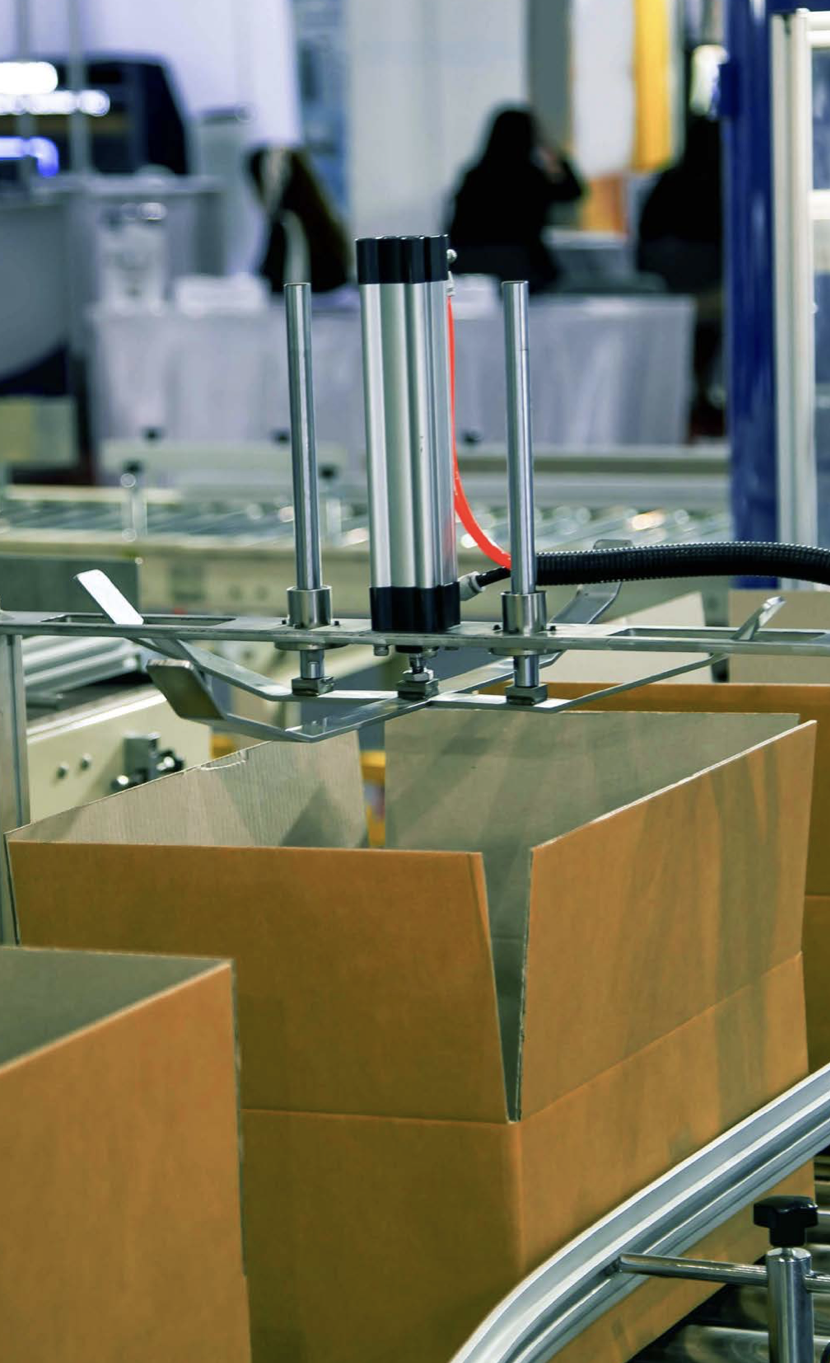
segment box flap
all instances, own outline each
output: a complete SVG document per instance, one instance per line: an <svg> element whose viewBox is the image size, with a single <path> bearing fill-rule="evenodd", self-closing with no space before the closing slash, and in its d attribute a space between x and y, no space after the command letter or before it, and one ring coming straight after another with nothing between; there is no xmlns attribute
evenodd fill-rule
<svg viewBox="0 0 830 1363"><path fill-rule="evenodd" d="M254 846L362 846L367 839L357 737L354 733L331 738L324 744L271 743L258 745L211 762L31 824L9 836L17 840L74 842Z"/></svg>
<svg viewBox="0 0 830 1363"><path fill-rule="evenodd" d="M816 721L815 769L807 873L807 894L830 894L830 841L825 834L830 822L830 686L769 683L730 683L713 686L684 683L672 686L669 692L663 684L644 687L592 703L590 708L599 710L731 712L797 715L804 722ZM594 683L568 683L555 679L548 683L549 695L565 699L587 696L602 687Z"/></svg>
<svg viewBox="0 0 830 1363"><path fill-rule="evenodd" d="M533 1114L800 953L814 725L803 726L534 850L525 1002L522 1113Z"/></svg>
<svg viewBox="0 0 830 1363"><path fill-rule="evenodd" d="M726 715L712 716L569 713L558 716L549 713L500 711L419 712L396 721L387 729L387 842L392 847L481 850L484 858L509 1110L518 1112L524 955L529 901L531 852L533 847L669 785L794 726L794 717Z"/></svg>
<svg viewBox="0 0 830 1363"><path fill-rule="evenodd" d="M178 958L0 947L0 1067L180 983L220 967L218 961Z"/></svg>
<svg viewBox="0 0 830 1363"><path fill-rule="evenodd" d="M10 844L21 935L25 943L216 955L235 959L244 1106L252 1108L504 1121L505 1097L483 874L480 856L371 851L48 844L23 841Z"/></svg>

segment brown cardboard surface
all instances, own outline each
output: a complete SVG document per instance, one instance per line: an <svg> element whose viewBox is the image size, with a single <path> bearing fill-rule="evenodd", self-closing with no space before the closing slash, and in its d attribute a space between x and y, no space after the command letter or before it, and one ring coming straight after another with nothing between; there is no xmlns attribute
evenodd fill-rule
<svg viewBox="0 0 830 1363"><path fill-rule="evenodd" d="M230 956L236 961L243 1105L304 1110L505 1120L505 1098L484 885L479 856L335 850L93 846L23 842L11 844L20 929L27 944ZM67 894L67 885L83 886L83 894Z"/></svg>
<svg viewBox="0 0 830 1363"><path fill-rule="evenodd" d="M187 1363L248 1363L249 1349L239 1210L238 1135L231 969L226 963L193 975L183 963L140 962L122 957L66 958L64 997L51 1004L52 1040L35 1016L38 1006L48 1006L46 991L33 979L31 954L11 948L0 954L6 985L17 963L8 958L29 956L27 982L14 986L19 998L28 997L34 1047L0 1064L0 1195L4 1228L0 1240L0 1310L3 1363ZM88 1004L100 986L101 1017L83 1022L81 1002L71 1018L66 1003L82 987ZM137 999L134 981L116 1006L120 972L124 980L137 972L150 996ZM46 983L59 977L62 953L48 953ZM62 1024L71 1029L58 1039Z"/></svg>
<svg viewBox="0 0 830 1363"><path fill-rule="evenodd" d="M773 741L607 816L534 850L524 1021L522 1112L530 1115L800 952L807 825L810 805L809 781L815 726L802 726L782 742ZM562 988L562 981L586 981L581 989Z"/></svg>
<svg viewBox="0 0 830 1363"><path fill-rule="evenodd" d="M367 841L357 739L354 733L335 737L323 744L263 743L85 806L80 806L18 829L11 837L22 842L30 837L57 842L83 842L207 846L362 846Z"/></svg>
<svg viewBox="0 0 830 1363"><path fill-rule="evenodd" d="M475 1324L522 1276L516 1126L245 1111L242 1116L247 1161L244 1186L246 1238L249 1254L254 1358L264 1363L437 1363L445 1363Z"/></svg>
<svg viewBox="0 0 830 1363"><path fill-rule="evenodd" d="M807 1074L802 965L798 955L706 1011L521 1123L524 1183L536 1191L525 1207L525 1246L529 1263L537 1262L629 1196ZM770 1019L786 1017L794 1021L793 1037L781 1026L770 1026ZM568 1178L551 1179L550 1169L569 1170ZM723 1081L711 1084L711 1070L717 1068Z"/></svg>
<svg viewBox="0 0 830 1363"><path fill-rule="evenodd" d="M513 1125L395 1120L245 1111L245 1205L250 1260L255 1359L322 1363L445 1363L502 1295L550 1252L642 1185L805 1075L801 963L797 957L532 1118ZM689 1295L685 1285L662 1285L645 1316L638 1310L629 1332L643 1344L673 1323ZM742 1233L741 1251L763 1250L763 1235ZM795 1040L770 1022L783 1014L792 1022ZM711 1246L732 1248L727 1227ZM691 1299L700 1301L714 1289L703 1287Z"/></svg>
<svg viewBox="0 0 830 1363"><path fill-rule="evenodd" d="M830 686L770 683L731 683L712 686L691 684L673 685L669 692L663 684L649 686L594 702L590 708L599 711L685 712L694 711L709 714L725 712L794 715L804 722L816 722L815 775L807 872L807 892L813 894L830 893L830 841L825 834L830 822ZM551 696L568 699L586 696L602 688L594 683L562 683L552 670L547 690Z"/></svg>
<svg viewBox="0 0 830 1363"><path fill-rule="evenodd" d="M609 830L593 821L683 780L698 781L701 770L792 728L796 720L781 715L617 714L570 713L559 717L542 714L451 711L437 714L420 712L392 724L387 735L387 841L394 847L456 849L483 848L509 1110L514 1117L520 1112L521 1036L532 1037L535 1024L525 1013L524 986L532 848L581 826L585 834L578 854L593 864L595 898L580 894L579 870L569 881L568 918L555 917L556 927L576 934L580 949L572 951L566 938L557 945L570 970L576 992L592 998L595 980L583 984L585 963L593 959L598 922L615 938L628 934L636 951L645 947L637 905L643 846L632 848L625 831L617 851L620 894L596 884L596 871L604 866ZM786 763L787 788L795 801L792 820L780 829L780 839L762 853L754 847L757 835L768 836L759 804L758 778L748 789L745 778L728 777L731 829L738 836L733 850L721 843L720 811L710 808L715 790L695 791L687 798L686 817L703 802L710 812L705 831L713 839L711 868L726 877L733 857L739 858L732 887L765 855L773 890L783 873L803 885L804 825L808 816L812 737L799 738L797 764ZM545 1048L552 1047L551 1066L561 1065L565 1087L591 1076L578 1070L582 1047L552 1043L572 1002L571 991L561 991L561 963L556 949L549 958L542 988ZM617 976L624 997L633 997L639 988L638 975L628 975L613 952L603 952L603 960ZM592 1026L585 1031L601 1050L627 1038L619 1025L602 1035ZM717 929L717 908L709 902L710 923L694 926L702 912L686 896L693 915L689 928L709 935ZM670 813L663 830L682 850L687 824ZM727 905L716 878L710 882L710 894L720 895L721 913L746 918L733 901ZM665 1018L638 1009L637 1016L656 1029L641 1038L641 1045L659 1033ZM752 962L762 970L774 963L760 943ZM667 996L674 996L674 970L660 970ZM556 868L552 865L547 881L556 902ZM631 912L638 913L638 932L631 935ZM785 850L793 854L784 867L776 859ZM627 1050L608 1055L605 1063L614 1064ZM775 784L766 799L781 799ZM672 881L671 865L663 869L666 881ZM674 1013L670 1027L685 1019ZM710 993L697 1007L714 1001ZM776 762L772 745L767 760Z"/></svg>
<svg viewBox="0 0 830 1363"><path fill-rule="evenodd" d="M784 597L785 603L770 623L770 628L830 630L830 592L819 590L772 591L766 590L736 590L729 593L729 624L739 625L772 595ZM769 656L747 654L731 658L729 662L729 680L736 682L771 682L797 684L830 684L830 658L794 658L783 655Z"/></svg>

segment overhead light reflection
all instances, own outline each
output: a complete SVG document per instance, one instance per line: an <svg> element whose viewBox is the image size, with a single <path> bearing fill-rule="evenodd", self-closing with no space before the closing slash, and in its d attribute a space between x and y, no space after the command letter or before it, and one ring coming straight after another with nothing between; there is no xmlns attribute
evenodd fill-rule
<svg viewBox="0 0 830 1363"><path fill-rule="evenodd" d="M58 74L56 68L50 63L42 61L0 61L0 95L41 95L48 94L56 90L58 85Z"/></svg>

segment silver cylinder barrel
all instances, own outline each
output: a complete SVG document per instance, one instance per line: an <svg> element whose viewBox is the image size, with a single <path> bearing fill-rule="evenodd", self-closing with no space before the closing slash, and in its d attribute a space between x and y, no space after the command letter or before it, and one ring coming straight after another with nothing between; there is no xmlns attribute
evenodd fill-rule
<svg viewBox="0 0 830 1363"><path fill-rule="evenodd" d="M361 299L372 581L371 600L373 626L384 630L429 632L444 630L460 621L453 504L451 404L447 330L448 274L446 237L365 238L357 242L358 279Z"/></svg>

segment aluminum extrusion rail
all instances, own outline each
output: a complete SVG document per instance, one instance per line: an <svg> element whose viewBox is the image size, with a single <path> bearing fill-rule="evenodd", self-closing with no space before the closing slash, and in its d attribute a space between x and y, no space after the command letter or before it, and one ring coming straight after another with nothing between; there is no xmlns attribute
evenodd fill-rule
<svg viewBox="0 0 830 1363"><path fill-rule="evenodd" d="M621 1256L631 1254L675 1255L682 1253L812 1158L830 1142L830 1064L805 1079L635 1195L547 1260L500 1303L453 1358L450 1363L544 1363L644 1281L615 1270Z"/></svg>

